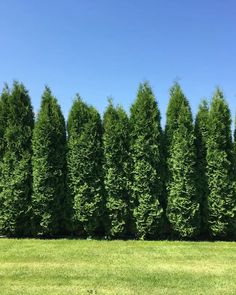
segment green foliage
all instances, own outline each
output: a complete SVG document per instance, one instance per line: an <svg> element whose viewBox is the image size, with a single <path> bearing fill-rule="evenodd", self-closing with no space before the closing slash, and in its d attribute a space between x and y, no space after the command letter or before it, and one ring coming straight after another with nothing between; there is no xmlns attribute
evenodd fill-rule
<svg viewBox="0 0 236 295"><path fill-rule="evenodd" d="M140 85L135 103L131 106L131 116L130 120L131 132L131 142L132 168L132 190L133 212L136 228L136 236L142 239L147 238L159 238L161 232L163 217L163 209L160 204L163 191L163 185L161 177L162 173L162 160L161 147L162 133L160 121L160 114L157 103L150 86L146 83Z"/></svg>
<svg viewBox="0 0 236 295"><path fill-rule="evenodd" d="M164 158L163 164L164 163L163 175L165 184L164 189L167 190L168 183L171 176L168 165L169 160L171 151L170 151L174 133L178 127L178 121L180 108L181 108L183 104L187 106L188 108L188 102L179 84L180 83L175 82L173 86L171 87L170 92L170 98L167 109L166 116L166 123L165 130L163 138L162 146ZM166 209L167 205L167 201L168 197L167 195L167 191L165 191L165 199L164 206Z"/></svg>
<svg viewBox="0 0 236 295"><path fill-rule="evenodd" d="M190 105L189 104L179 84L176 82L170 90L170 99L168 105L166 116L165 139L166 141L166 147L167 153L170 148L172 141L174 132L178 129L178 121L180 109L181 108L183 104L188 107ZM167 155L168 157L168 152Z"/></svg>
<svg viewBox="0 0 236 295"><path fill-rule="evenodd" d="M81 236L93 237L107 234L109 238L124 238L134 236L140 239L153 239L162 238L169 234L182 239L196 238L231 239L236 238L236 130L232 143L231 114L222 92L217 88L209 110L206 100L200 104L194 127L190 106L179 84L175 83L170 92L170 99L167 111L165 134L161 128L161 116L152 90L148 83L140 84L135 102L132 106L130 120L122 107L114 107L111 100L105 112L103 126L99 114L96 109L86 104L77 95L68 118L68 138L65 123L60 107L47 86L44 92L40 110L34 127L34 116L28 92L22 84L14 81L13 88L5 86L0 97L0 235L21 237L30 235L48 237L54 237L71 233Z"/></svg>
<svg viewBox="0 0 236 295"><path fill-rule="evenodd" d="M0 189L0 232L9 236L24 236L29 235L29 211L32 189L31 163L32 149L31 145L32 133L34 122L32 108L28 92L22 84L15 81L11 90L7 87L3 90L0 102Z"/></svg>
<svg viewBox="0 0 236 295"><path fill-rule="evenodd" d="M103 137L104 151L104 180L106 192L106 206L108 214L108 235L112 237L124 237L129 230L129 196L129 179L130 169L129 146L129 133L130 131L128 118L124 110L120 107L115 108L110 100L109 105L104 115L104 133Z"/></svg>
<svg viewBox="0 0 236 295"><path fill-rule="evenodd" d="M209 215L208 220L210 235L213 237L220 238L235 235L235 213L236 209L235 205L235 188L232 175L233 169L232 143L231 128L231 116L229 108L224 99L223 93L218 88L212 100L209 116L209 125L207 145L207 172L209 189L208 202Z"/></svg>
<svg viewBox="0 0 236 295"><path fill-rule="evenodd" d="M10 90L7 85L6 84L1 95L0 100L0 160L1 162L4 155L5 146L4 135L6 130L7 124L8 111L9 107L8 107L10 95ZM1 169L0 172L1 174Z"/></svg>
<svg viewBox="0 0 236 295"><path fill-rule="evenodd" d="M190 238L194 237L198 234L199 226L199 204L197 199L196 184L196 162L195 139L191 111L187 100L185 99L180 107L178 111L178 117L176 117L175 125L175 129L171 135L170 150L170 154L168 160L169 175L168 186L168 196L167 215L174 234L181 238ZM178 93L181 94L181 99L184 98L178 87ZM178 101L177 96L173 97Z"/></svg>
<svg viewBox="0 0 236 295"><path fill-rule="evenodd" d="M101 233L103 225L101 224L101 220L104 214L103 177L102 167L103 163L102 134L102 126L99 114L93 107L87 106L78 95L69 114L68 125L68 184L70 193L70 197L73 205L73 217L74 231L80 235L85 233L88 236L93 236Z"/></svg>
<svg viewBox="0 0 236 295"><path fill-rule="evenodd" d="M234 126L233 143L233 181L236 182L236 118L235 116Z"/></svg>
<svg viewBox="0 0 236 295"><path fill-rule="evenodd" d="M52 94L49 88L46 87L42 97L41 107L35 125L33 136L33 156L32 160L33 170L33 186L32 207L34 215L33 218L33 234L39 236L54 236L65 233L66 227L67 203L66 190L66 132L64 119L56 99Z"/></svg>
<svg viewBox="0 0 236 295"><path fill-rule="evenodd" d="M207 200L208 196L208 191L207 168L207 162L206 158L207 152L208 125L208 116L209 110L207 101L203 100L199 106L199 107L195 122L196 149L197 155L197 193L199 197L200 204L201 218L201 233L205 238L208 233L208 224L207 226L208 218L208 204Z"/></svg>

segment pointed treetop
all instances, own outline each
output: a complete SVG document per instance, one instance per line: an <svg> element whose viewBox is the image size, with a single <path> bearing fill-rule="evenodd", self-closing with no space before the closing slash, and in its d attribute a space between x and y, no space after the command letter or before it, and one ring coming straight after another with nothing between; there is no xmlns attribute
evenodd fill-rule
<svg viewBox="0 0 236 295"><path fill-rule="evenodd" d="M223 91L220 89L221 88L217 86L213 96L213 99L223 99L224 101L224 96Z"/></svg>
<svg viewBox="0 0 236 295"><path fill-rule="evenodd" d="M212 99L211 104L210 113L213 109L214 111L219 110L217 111L222 112L222 116L223 114L227 116L228 116L229 111L230 112L228 104L224 96L224 94L222 90L218 87L217 87L215 91Z"/></svg>
<svg viewBox="0 0 236 295"><path fill-rule="evenodd" d="M223 92L218 88L217 88L211 102L211 104L209 112L209 124L210 136L212 136L217 144L219 148L224 148L227 146L228 149L232 148L231 147L231 139L232 141L231 126L232 121L231 118L231 113L228 104L225 99L224 96Z"/></svg>
<svg viewBox="0 0 236 295"><path fill-rule="evenodd" d="M77 93L74 101L70 111L67 124L69 134L69 136L72 130L76 132L77 133L81 131L84 125L85 124L92 121L100 121L100 116L97 110L92 106L85 103L78 93Z"/></svg>
<svg viewBox="0 0 236 295"><path fill-rule="evenodd" d="M111 105L113 105L113 96L112 98L111 96L107 98L108 102L109 107Z"/></svg>
<svg viewBox="0 0 236 295"><path fill-rule="evenodd" d="M209 110L209 104L207 100L208 99L202 99L199 105L199 110L205 109L203 110Z"/></svg>
<svg viewBox="0 0 236 295"><path fill-rule="evenodd" d="M6 83L4 83L4 86L1 94L6 94L4 93L10 94L10 89L8 84Z"/></svg>
<svg viewBox="0 0 236 295"><path fill-rule="evenodd" d="M197 133L199 138L200 135L199 132L201 133L200 129L204 128L202 129L206 130L207 128L207 124L209 112L209 105L207 100L205 99L203 99L200 103L199 105L197 114L195 120L195 130Z"/></svg>
<svg viewBox="0 0 236 295"><path fill-rule="evenodd" d="M230 112L228 104L224 97L224 94L222 90L218 87L217 87L212 99L211 104L210 112L215 111L213 112L217 111L222 112L222 115L226 115L228 117Z"/></svg>
<svg viewBox="0 0 236 295"><path fill-rule="evenodd" d="M144 81L144 82L139 84L138 91L138 98L140 94L147 94L153 96L154 100L155 99L152 89L152 87L151 87L149 82L148 81Z"/></svg>
<svg viewBox="0 0 236 295"><path fill-rule="evenodd" d="M209 113L209 105L207 100L205 99L203 99L200 103L199 105L197 114L195 120L195 131L197 136L197 140L202 140L202 135L203 137L202 131L203 133L207 132L208 124L207 125ZM203 139L206 140L206 139L207 138Z"/></svg>
<svg viewBox="0 0 236 295"><path fill-rule="evenodd" d="M189 105L189 103L183 92L181 87L179 83L177 82L176 81L172 87L171 86L170 93L170 100L168 105L167 114L167 120L168 118L168 114L173 111L179 111L178 110L178 108L182 105L180 104L184 103L187 105ZM176 107L176 110L175 109Z"/></svg>
<svg viewBox="0 0 236 295"><path fill-rule="evenodd" d="M137 93L137 97L135 101L131 107L131 112L137 109L143 109L144 112L148 112L148 110L149 109L157 106L157 102L155 98L155 96L152 89L150 85L147 81L144 82L139 84L138 90ZM148 108L147 107L146 103L148 102ZM143 115L142 113L141 115Z"/></svg>
<svg viewBox="0 0 236 295"><path fill-rule="evenodd" d="M61 108L57 100L57 99L53 94L50 88L48 87L50 86L45 86L44 93L43 91L41 103L41 108L43 108L43 106L49 106L49 105L53 106L57 109L61 111Z"/></svg>
<svg viewBox="0 0 236 295"><path fill-rule="evenodd" d="M45 86L45 88L42 96L42 100L41 104L43 105L43 104L52 100L56 100L56 99L52 94L52 92L50 88L48 87L50 86Z"/></svg>
<svg viewBox="0 0 236 295"><path fill-rule="evenodd" d="M166 117L166 126L167 146L169 147L171 143L174 132L178 129L178 120L181 108L186 108L186 110L190 115L192 121L192 115L189 103L182 90L179 83L177 82L176 81L170 90L170 98L167 110Z"/></svg>

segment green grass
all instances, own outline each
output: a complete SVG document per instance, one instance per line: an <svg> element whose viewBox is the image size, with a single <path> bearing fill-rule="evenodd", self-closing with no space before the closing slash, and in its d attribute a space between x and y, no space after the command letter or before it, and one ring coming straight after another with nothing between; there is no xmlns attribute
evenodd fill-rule
<svg viewBox="0 0 236 295"><path fill-rule="evenodd" d="M99 294L143 294L189 294L236 294L236 243L218 242L169 242L115 241L109 242L105 241L67 240L32 240L0 239L0 294L8 295L12 294L23 295L32 294L36 295L40 294L45 295L64 294Z"/></svg>

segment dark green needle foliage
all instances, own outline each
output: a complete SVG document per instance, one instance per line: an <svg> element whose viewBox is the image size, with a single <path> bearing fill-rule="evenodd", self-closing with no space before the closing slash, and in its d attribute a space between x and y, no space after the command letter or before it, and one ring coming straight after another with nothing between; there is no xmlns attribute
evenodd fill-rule
<svg viewBox="0 0 236 295"><path fill-rule="evenodd" d="M66 134L64 118L56 99L52 94L49 88L46 87L42 97L41 107L36 120L33 136L33 157L32 161L33 167L33 188L32 207L34 215L33 218L33 233L37 236L56 236L64 233L66 229L66 215L67 209L66 186Z"/></svg>
<svg viewBox="0 0 236 295"><path fill-rule="evenodd" d="M207 204L208 192L207 169L207 162L206 158L207 152L207 144L208 132L207 134L208 126L208 116L209 110L207 101L203 100L199 106L199 107L195 122L196 149L197 155L197 192L199 199L200 203L201 221L201 233L202 237L207 237L208 231L208 227L207 223L208 219L208 211Z"/></svg>
<svg viewBox="0 0 236 295"><path fill-rule="evenodd" d="M209 125L207 145L207 172L209 188L208 203L208 209L209 213L208 220L210 235L215 238L221 238L225 237L232 238L235 233L235 218L236 202L234 185L232 172L233 172L232 146L231 123L231 116L230 111L221 90L217 89L212 100L209 116Z"/></svg>
<svg viewBox="0 0 236 295"><path fill-rule="evenodd" d="M0 161L0 232L9 236L25 236L30 234L29 211L32 189L32 173L31 164L32 148L31 143L34 118L30 99L28 92L22 84L15 81L11 90L6 87L3 91L0 102Z"/></svg>
<svg viewBox="0 0 236 295"><path fill-rule="evenodd" d="M189 104L179 84L180 83L175 82L173 86L170 90L170 99L168 105L166 116L166 124L165 131L166 143L166 147L167 153L170 148L174 132L178 127L178 120L180 112L180 110L183 104L188 107Z"/></svg>
<svg viewBox="0 0 236 295"><path fill-rule="evenodd" d="M181 108L183 104L187 106L188 106L188 102L179 84L180 83L175 82L173 86L171 87L170 92L170 99L168 105L166 116L166 121L165 132L163 138L163 144L162 144L164 159L164 166L165 164L164 174L165 184L164 188L167 189L168 181L168 180L171 176L169 170L168 163L168 159L170 156L170 150L174 132L175 132L178 127L178 121L180 109ZM166 208L167 205L167 192L165 192L165 200L164 204Z"/></svg>
<svg viewBox="0 0 236 295"><path fill-rule="evenodd" d="M196 184L196 161L195 140L191 110L186 99L185 98L178 111L178 116L175 122L175 130L172 131L168 161L169 174L168 187L168 197L167 214L172 230L172 234L180 238L193 238L198 234L199 226L199 205L197 197ZM182 93L180 90L181 98L182 100Z"/></svg>
<svg viewBox="0 0 236 295"><path fill-rule="evenodd" d="M103 173L102 169L103 161L102 136L102 125L99 113L92 107L87 105L80 99L79 95L77 95L69 115L68 124L68 183L73 209L73 216L74 232L78 235L85 235L89 237L97 235L104 234L102 220L104 216Z"/></svg>
<svg viewBox="0 0 236 295"><path fill-rule="evenodd" d="M7 84L5 86L0 97L0 160L1 162L4 155L5 146L4 137L6 129L7 123L8 109L9 109L8 107L10 95L10 90ZM0 172L1 174L1 170L0 168Z"/></svg>
<svg viewBox="0 0 236 295"><path fill-rule="evenodd" d="M236 118L235 116L234 129L234 134L233 138L234 136L233 147L233 169L234 181L236 181Z"/></svg>
<svg viewBox="0 0 236 295"><path fill-rule="evenodd" d="M129 145L129 135L130 130L129 125L129 120L124 110L120 107L115 108L110 100L104 115L104 124L103 122L104 130L103 140L104 150L104 179L106 194L106 207L108 215L108 236L117 238L125 236L129 230L129 180L130 168Z"/></svg>
<svg viewBox="0 0 236 295"><path fill-rule="evenodd" d="M133 212L136 228L136 236L141 239L148 238L159 238L161 234L163 217L163 209L160 203L163 191L161 175L162 175L162 157L161 150L162 132L160 122L160 113L154 95L150 86L145 82L139 86L137 98L131 109L131 116L130 120L131 130L131 144L132 166L132 190Z"/></svg>

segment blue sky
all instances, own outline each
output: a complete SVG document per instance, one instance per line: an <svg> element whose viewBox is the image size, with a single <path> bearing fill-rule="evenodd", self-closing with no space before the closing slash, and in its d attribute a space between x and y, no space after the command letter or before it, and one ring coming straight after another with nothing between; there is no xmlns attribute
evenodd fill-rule
<svg viewBox="0 0 236 295"><path fill-rule="evenodd" d="M127 111L135 98L138 84L144 80L148 80L152 86L159 104L164 124L164 119L169 96L169 89L175 80L179 81L192 106L194 115L202 97L211 98L216 86L220 86L223 90L234 117L236 108L236 0L200 0L196 1L182 0L175 1L171 0L119 0L40 0L0 0L0 6L1 15L0 20L0 85L2 89L4 82L12 83L13 79L21 80L29 90L34 108L38 111L42 92L45 84L49 85L59 102L66 117L76 93L80 93L85 101L95 106L102 114L107 104L107 97L112 96L116 104L122 104Z"/></svg>

